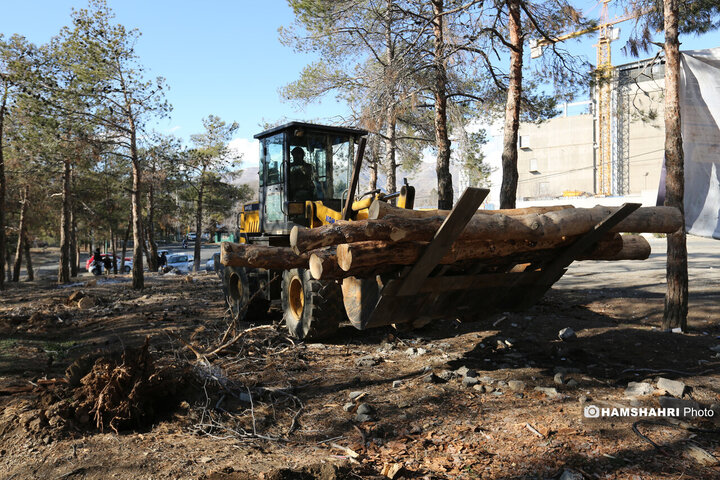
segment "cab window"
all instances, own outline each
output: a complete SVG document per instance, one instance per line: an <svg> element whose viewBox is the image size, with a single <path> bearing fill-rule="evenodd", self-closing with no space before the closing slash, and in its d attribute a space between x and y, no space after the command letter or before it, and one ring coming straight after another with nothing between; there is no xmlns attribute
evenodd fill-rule
<svg viewBox="0 0 720 480"><path fill-rule="evenodd" d="M263 139L261 143L261 160L263 167L260 177L260 185L274 185L283 183L283 133Z"/></svg>

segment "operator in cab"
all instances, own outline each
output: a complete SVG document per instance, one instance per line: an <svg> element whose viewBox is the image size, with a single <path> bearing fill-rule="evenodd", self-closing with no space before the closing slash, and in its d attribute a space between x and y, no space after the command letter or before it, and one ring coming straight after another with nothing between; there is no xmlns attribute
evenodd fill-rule
<svg viewBox="0 0 720 480"><path fill-rule="evenodd" d="M304 201L316 199L316 192L315 184L313 180L313 173L312 166L304 160L305 152L301 147L297 146L291 150L291 155L292 159L290 163L289 174L290 197L292 201Z"/></svg>

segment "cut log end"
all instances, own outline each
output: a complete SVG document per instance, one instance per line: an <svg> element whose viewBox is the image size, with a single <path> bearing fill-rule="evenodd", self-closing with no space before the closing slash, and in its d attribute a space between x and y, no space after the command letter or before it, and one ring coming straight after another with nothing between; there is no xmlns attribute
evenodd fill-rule
<svg viewBox="0 0 720 480"><path fill-rule="evenodd" d="M297 226L294 226L291 230L289 240L291 248L295 254L300 254L301 252L297 245L298 243L299 229L301 229Z"/></svg>

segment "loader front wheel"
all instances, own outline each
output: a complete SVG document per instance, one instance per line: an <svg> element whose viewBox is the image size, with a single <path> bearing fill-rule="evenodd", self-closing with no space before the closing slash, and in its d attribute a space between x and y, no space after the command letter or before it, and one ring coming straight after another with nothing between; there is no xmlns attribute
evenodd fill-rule
<svg viewBox="0 0 720 480"><path fill-rule="evenodd" d="M312 279L309 270L299 269L293 269L284 272L281 293L282 306L284 313L284 318L290 334L296 338L308 340L317 340L330 337L335 333L341 320L345 317L340 286L333 282L325 282Z"/></svg>

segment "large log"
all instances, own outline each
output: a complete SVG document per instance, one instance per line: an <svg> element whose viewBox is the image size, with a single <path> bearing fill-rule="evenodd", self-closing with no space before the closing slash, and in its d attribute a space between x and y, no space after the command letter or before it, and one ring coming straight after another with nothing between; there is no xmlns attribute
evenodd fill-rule
<svg viewBox="0 0 720 480"><path fill-rule="evenodd" d="M522 240L557 240L563 237L580 235L590 230L618 208L597 206L589 209L566 209L549 211L541 214L535 213L519 215L493 214L474 215L457 241L491 239L497 241ZM299 253L324 246L370 241L403 242L423 242L430 241L444 221L444 217L438 216L421 218L388 216L383 218L333 224L313 229L294 227L290 236L290 242L294 251ZM644 207L634 212L614 228L613 232L671 233L682 226L682 218L678 210L671 207ZM410 210L389 207L394 212L409 212Z"/></svg>
<svg viewBox="0 0 720 480"><path fill-rule="evenodd" d="M369 206L368 218L373 219L379 219L388 216L399 216L407 218L426 218L439 216L446 217L450 214L450 210L440 210L436 209L426 210L417 210L400 208L383 201L376 200ZM497 210L478 210L475 215L488 215L501 214L513 216L532 214L540 214L574 208L572 205L559 205L555 206L543 206Z"/></svg>
<svg viewBox="0 0 720 480"><path fill-rule="evenodd" d="M382 274L386 274L396 270L401 267L397 265L391 265L363 266L346 271L342 270L338 264L336 255L332 255L316 254L321 250L310 251L309 266L310 272L312 277L317 280L337 280L351 276L355 276L359 278L367 278Z"/></svg>
<svg viewBox="0 0 720 480"><path fill-rule="evenodd" d="M350 271L363 267L368 267L380 265L411 265L416 262L428 244L427 242L399 243L380 241L368 241L348 244L343 244L337 247L337 257L340 268L345 271ZM447 254L440 260L439 264L450 264L465 260L508 256L516 253L553 248L567 244L572 240L550 242L546 241L532 242L515 240L499 242L488 240L460 241L455 243Z"/></svg>
<svg viewBox="0 0 720 480"><path fill-rule="evenodd" d="M292 249L287 247L265 246L246 244L238 244L223 242L221 250L221 263L226 266L245 267L284 270L295 268L308 268L309 254L296 255Z"/></svg>
<svg viewBox="0 0 720 480"><path fill-rule="evenodd" d="M425 242L403 243L396 243L377 241L369 241L350 244L344 244L337 247L337 263L344 272L356 272L363 268L381 265L413 265L427 246ZM539 252L546 251L551 257L553 250L570 245L577 237L551 240L529 241L519 241L513 240L496 242L489 240L473 240L456 242L439 263L445 265L467 260L500 259L504 257L514 257L523 252ZM602 239L591 250L580 256L577 260L599 260L644 259L649 256L649 245L644 238L637 236L623 236L612 234Z"/></svg>
<svg viewBox="0 0 720 480"><path fill-rule="evenodd" d="M334 249L321 250L323 249L310 252L309 263L309 267L311 275L314 279L320 279L333 277L338 274L340 269L337 263L337 257Z"/></svg>
<svg viewBox="0 0 720 480"><path fill-rule="evenodd" d="M631 260L645 260L651 255L651 247L648 241L644 237L637 235L621 235L621 248L617 251L615 251L616 244L611 245L598 242L597 247L590 252L576 259L578 260L603 260L608 261Z"/></svg>

